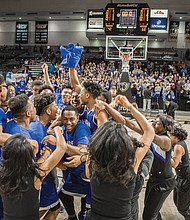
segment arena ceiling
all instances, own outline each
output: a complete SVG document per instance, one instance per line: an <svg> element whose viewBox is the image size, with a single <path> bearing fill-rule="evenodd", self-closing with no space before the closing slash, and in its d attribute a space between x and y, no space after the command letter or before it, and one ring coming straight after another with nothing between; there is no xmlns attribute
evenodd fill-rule
<svg viewBox="0 0 190 220"><path fill-rule="evenodd" d="M98 9L105 8L106 4L111 2L116 3L133 3L128 0L111 0L113 1L105 0L1 0L0 15L0 21L9 21L18 20L20 17L23 20L35 20L48 19L57 20L61 20L86 19L86 13L88 9ZM170 18L175 19L179 19L187 21L190 21L190 0L135 0L134 3L149 3L150 8L161 9L169 9Z"/></svg>

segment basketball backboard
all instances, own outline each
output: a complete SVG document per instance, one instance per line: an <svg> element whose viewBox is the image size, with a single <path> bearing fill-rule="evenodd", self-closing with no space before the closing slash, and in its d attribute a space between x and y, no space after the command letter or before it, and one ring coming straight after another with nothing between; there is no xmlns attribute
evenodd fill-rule
<svg viewBox="0 0 190 220"><path fill-rule="evenodd" d="M106 59L111 60L119 60L121 59L121 55L127 55L125 54L132 56L131 60L137 60L142 61L147 59L147 51L148 37L146 36L106 36Z"/></svg>

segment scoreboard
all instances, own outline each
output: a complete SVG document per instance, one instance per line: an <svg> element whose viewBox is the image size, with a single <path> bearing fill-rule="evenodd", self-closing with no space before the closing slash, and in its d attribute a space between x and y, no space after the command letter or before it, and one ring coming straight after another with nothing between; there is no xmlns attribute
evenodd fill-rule
<svg viewBox="0 0 190 220"><path fill-rule="evenodd" d="M146 35L149 27L150 9L147 3L108 3L105 9L105 31L106 35L117 35L121 34L121 35L125 34L129 31L131 35Z"/></svg>

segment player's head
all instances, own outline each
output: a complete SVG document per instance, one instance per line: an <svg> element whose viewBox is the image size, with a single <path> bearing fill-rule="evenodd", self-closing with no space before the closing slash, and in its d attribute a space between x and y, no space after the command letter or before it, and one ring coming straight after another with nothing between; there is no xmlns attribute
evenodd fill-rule
<svg viewBox="0 0 190 220"><path fill-rule="evenodd" d="M183 128L181 124L177 123L175 123L173 127L171 134L170 132L170 137L173 143L177 143L178 141L182 141L186 140L188 135L187 131Z"/></svg>
<svg viewBox="0 0 190 220"><path fill-rule="evenodd" d="M62 96L62 102L66 104L69 104L71 99L71 97L72 87L69 85L64 85L62 89L62 94L61 92Z"/></svg>
<svg viewBox="0 0 190 220"><path fill-rule="evenodd" d="M77 92L73 90L71 93L71 97L70 104L74 107L78 109L80 108L82 104L81 103L80 97L78 93Z"/></svg>
<svg viewBox="0 0 190 220"><path fill-rule="evenodd" d="M30 119L30 123L31 122L36 120L36 109L35 109L33 104L31 100L24 94L20 94L22 95L18 95L10 99L8 104L10 109L11 110L14 117L14 118L25 119L27 118Z"/></svg>
<svg viewBox="0 0 190 220"><path fill-rule="evenodd" d="M88 103L90 99L94 99L98 98L98 95L99 97L102 91L102 89L100 85L94 82L86 81L83 83L82 91L81 89L80 96L81 101L83 104L87 104Z"/></svg>
<svg viewBox="0 0 190 220"><path fill-rule="evenodd" d="M168 115L159 115L152 124L154 128L156 134L167 134L167 132L171 132L173 128L174 124L174 121L172 117Z"/></svg>
<svg viewBox="0 0 190 220"><path fill-rule="evenodd" d="M34 101L34 105L36 109L36 112L38 116L47 116L49 119L49 121L56 119L57 113L58 108L55 103L55 98L53 94L45 93L43 94L39 94L39 95L35 97Z"/></svg>
<svg viewBox="0 0 190 220"><path fill-rule="evenodd" d="M62 123L68 133L72 133L76 127L79 119L78 115L78 111L75 107L71 106L69 106L65 107L62 111L61 116Z"/></svg>
<svg viewBox="0 0 190 220"><path fill-rule="evenodd" d="M46 85L42 85L39 89L38 93L41 94L48 93L53 94L54 93L53 89L50 85L44 84Z"/></svg>

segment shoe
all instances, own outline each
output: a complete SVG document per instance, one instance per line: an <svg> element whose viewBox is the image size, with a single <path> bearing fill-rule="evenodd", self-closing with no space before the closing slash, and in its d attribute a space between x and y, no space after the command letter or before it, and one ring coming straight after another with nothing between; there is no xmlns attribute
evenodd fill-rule
<svg viewBox="0 0 190 220"><path fill-rule="evenodd" d="M60 211L60 213L63 213L65 210L63 206L59 207L61 208Z"/></svg>
<svg viewBox="0 0 190 220"><path fill-rule="evenodd" d="M81 220L85 220L86 218L86 212L82 213L83 212L79 212L78 215L78 219Z"/></svg>

